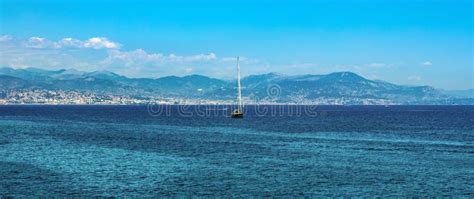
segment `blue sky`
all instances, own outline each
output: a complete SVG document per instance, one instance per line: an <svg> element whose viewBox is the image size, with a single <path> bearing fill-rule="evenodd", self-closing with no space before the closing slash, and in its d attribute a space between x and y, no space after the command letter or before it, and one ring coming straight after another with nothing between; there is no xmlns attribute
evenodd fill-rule
<svg viewBox="0 0 474 199"><path fill-rule="evenodd" d="M108 70L134 77L158 77L168 75L200 74L222 78L232 78L235 71L235 55L243 56L242 71L244 75L274 72L286 74L321 74L339 71L352 71L371 79L379 79L404 85L429 85L446 89L461 89L474 88L473 49L473 4L471 0L442 0L420 1L415 0L303 1L299 0L287 1L198 1L88 1L52 1L0 0L0 65L18 68L27 67L36 67L48 69L71 68L82 70Z"/></svg>

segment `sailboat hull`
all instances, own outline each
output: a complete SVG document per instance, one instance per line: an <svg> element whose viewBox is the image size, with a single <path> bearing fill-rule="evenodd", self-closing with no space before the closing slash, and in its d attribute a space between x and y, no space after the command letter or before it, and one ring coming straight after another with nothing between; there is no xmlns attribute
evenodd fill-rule
<svg viewBox="0 0 474 199"><path fill-rule="evenodd" d="M232 113L231 116L233 118L243 118L243 113Z"/></svg>

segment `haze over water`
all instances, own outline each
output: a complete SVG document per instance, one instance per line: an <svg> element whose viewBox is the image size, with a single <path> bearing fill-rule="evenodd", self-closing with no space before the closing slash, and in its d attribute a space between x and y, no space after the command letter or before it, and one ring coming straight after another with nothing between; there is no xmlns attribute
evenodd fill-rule
<svg viewBox="0 0 474 199"><path fill-rule="evenodd" d="M247 106L244 119L231 119L225 109L231 107L181 106L152 107L142 106L0 106L0 195L94 196L185 196L189 195L208 196L386 196L474 196L474 106L294 106Z"/></svg>

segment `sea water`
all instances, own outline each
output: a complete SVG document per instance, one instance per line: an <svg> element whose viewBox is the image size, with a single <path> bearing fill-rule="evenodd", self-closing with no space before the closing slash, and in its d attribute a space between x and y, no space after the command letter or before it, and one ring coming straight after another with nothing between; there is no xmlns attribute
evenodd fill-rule
<svg viewBox="0 0 474 199"><path fill-rule="evenodd" d="M474 197L474 106L246 106L244 119L229 118L233 107L221 106L82 106L12 105L0 107L0 196L224 196L242 197L255 196L452 196Z"/></svg>

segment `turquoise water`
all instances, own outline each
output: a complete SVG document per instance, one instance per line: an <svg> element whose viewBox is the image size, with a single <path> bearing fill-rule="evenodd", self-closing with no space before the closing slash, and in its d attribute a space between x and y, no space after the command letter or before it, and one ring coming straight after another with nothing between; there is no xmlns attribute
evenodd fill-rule
<svg viewBox="0 0 474 199"><path fill-rule="evenodd" d="M0 106L0 196L28 196L32 195L55 196L230 196L238 197L259 196L462 196L472 198L474 194L474 106L350 106L325 106L313 107L298 114L288 109L272 106L255 108L251 106L246 107L246 116L243 120L228 118L228 112L221 108L213 109L206 107L158 107L157 111L152 111L146 106ZM201 110L213 110L204 115Z"/></svg>

